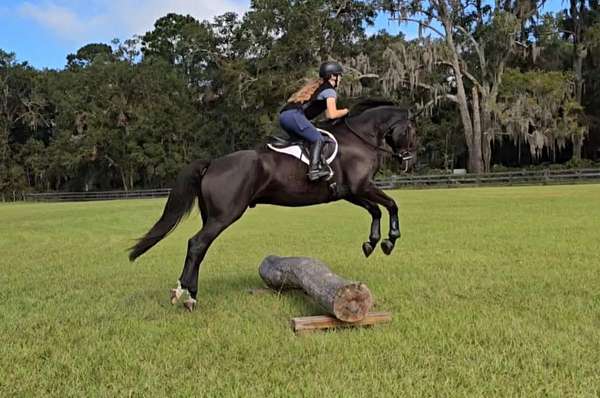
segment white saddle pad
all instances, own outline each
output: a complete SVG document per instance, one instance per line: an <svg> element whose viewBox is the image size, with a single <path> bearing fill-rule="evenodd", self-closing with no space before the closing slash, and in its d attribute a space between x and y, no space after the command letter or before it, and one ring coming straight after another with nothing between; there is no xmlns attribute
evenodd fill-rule
<svg viewBox="0 0 600 398"><path fill-rule="evenodd" d="M296 158L308 165L309 164L309 160L302 150L302 148L298 145L293 145L282 147L276 147L270 144L266 144L268 148L276 152L283 153L287 154ZM338 142L332 134L327 131L317 128L317 130L327 137L331 139L334 145L333 150L330 155L326 158L327 164L331 164L337 155L338 149Z"/></svg>

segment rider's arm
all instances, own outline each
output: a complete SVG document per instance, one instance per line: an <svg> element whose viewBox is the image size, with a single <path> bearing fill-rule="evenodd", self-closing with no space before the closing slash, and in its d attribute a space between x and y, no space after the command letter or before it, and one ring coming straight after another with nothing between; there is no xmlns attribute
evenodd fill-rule
<svg viewBox="0 0 600 398"><path fill-rule="evenodd" d="M348 114L349 110L347 109L337 109L336 101L336 97L330 97L326 99L327 108L325 113L327 118L330 119L336 119L344 116Z"/></svg>

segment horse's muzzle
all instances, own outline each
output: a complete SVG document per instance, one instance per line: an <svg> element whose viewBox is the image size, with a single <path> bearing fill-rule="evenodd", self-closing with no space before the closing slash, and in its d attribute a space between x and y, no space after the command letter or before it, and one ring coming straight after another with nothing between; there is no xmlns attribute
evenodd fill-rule
<svg viewBox="0 0 600 398"><path fill-rule="evenodd" d="M408 172L408 170L412 168L416 162L416 156L413 152L409 151L401 151L403 152L396 153L395 156L400 162L403 166L404 167L403 172Z"/></svg>

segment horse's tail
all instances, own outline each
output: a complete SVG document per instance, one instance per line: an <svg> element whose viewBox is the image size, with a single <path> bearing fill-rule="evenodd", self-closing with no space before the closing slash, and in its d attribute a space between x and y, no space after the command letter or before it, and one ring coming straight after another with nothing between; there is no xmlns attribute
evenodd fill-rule
<svg viewBox="0 0 600 398"><path fill-rule="evenodd" d="M201 201L201 181L210 163L209 161L196 160L185 167L179 174L175 184L170 193L162 215L155 225L130 249L129 260L133 261L154 246L174 229L178 225L181 220L189 214L194 204L196 197Z"/></svg>

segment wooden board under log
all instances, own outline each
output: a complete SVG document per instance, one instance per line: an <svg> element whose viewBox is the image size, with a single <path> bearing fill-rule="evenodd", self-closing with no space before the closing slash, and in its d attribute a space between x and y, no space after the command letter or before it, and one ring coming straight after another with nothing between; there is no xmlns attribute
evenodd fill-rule
<svg viewBox="0 0 600 398"><path fill-rule="evenodd" d="M370 312L361 320L357 322L351 323L341 321L331 316L326 315L320 316L314 316L293 318L291 322L293 330L296 334L301 335L316 331L342 327L371 326L377 324L391 322L391 313L387 312Z"/></svg>
<svg viewBox="0 0 600 398"><path fill-rule="evenodd" d="M259 269L259 274L268 286L276 290L301 289L327 311L338 319L345 322L358 322L365 318L373 303L371 294L367 286L359 282L348 281L336 275L323 263L319 260L307 257L290 257L268 256L262 262Z"/></svg>

